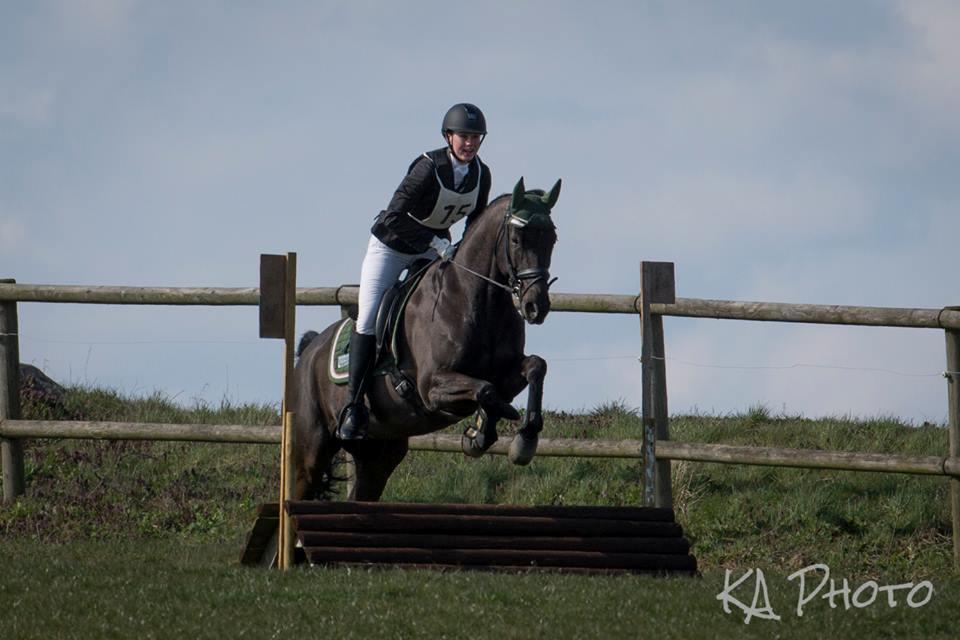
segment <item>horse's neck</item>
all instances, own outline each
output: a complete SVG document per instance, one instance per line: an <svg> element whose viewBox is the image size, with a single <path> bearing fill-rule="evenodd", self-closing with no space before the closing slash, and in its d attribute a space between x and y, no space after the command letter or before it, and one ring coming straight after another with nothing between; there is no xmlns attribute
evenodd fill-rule
<svg viewBox="0 0 960 640"><path fill-rule="evenodd" d="M462 242L454 259L457 263L470 270L504 286L508 285L508 278L498 266L498 254L505 248L498 246L507 239L498 237L501 231L502 215L499 206L492 210L485 211L474 224L478 226L471 229ZM509 304L510 296L499 287L463 269L455 269L457 277L469 299L477 303L483 303L485 307L493 301L506 300Z"/></svg>
<svg viewBox="0 0 960 640"><path fill-rule="evenodd" d="M488 209L473 223L475 227L465 236L456 254L456 261L466 267L496 281L506 283L506 277L497 266L499 249L498 240L502 242L506 240L497 238L501 230L502 214L499 207L495 205L493 209Z"/></svg>

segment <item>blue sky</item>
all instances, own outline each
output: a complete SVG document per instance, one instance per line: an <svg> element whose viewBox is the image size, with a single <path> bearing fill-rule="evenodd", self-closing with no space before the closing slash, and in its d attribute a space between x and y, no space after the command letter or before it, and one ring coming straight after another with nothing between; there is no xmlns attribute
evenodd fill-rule
<svg viewBox="0 0 960 640"><path fill-rule="evenodd" d="M494 176L494 192L507 192L522 174L531 188L565 180L556 214L560 239L553 259L558 291L634 294L641 259L674 261L679 297L934 308L960 304L955 248L960 232L960 68L960 7L950 2L671 3L489 2L479 6L436 2L154 3L114 0L0 4L0 275L26 283L152 286L256 286L259 253L298 252L300 286L333 286L356 281L370 224L418 152L440 146L439 121L449 104L470 100L485 110L491 132L481 152ZM736 412L758 403L789 415L897 415L914 421L945 420L944 339L941 331L809 326L666 318L670 411ZM164 392L181 400L276 401L280 386L280 344L257 339L257 309L107 307L21 304L21 356L63 382L99 384L130 393ZM528 348L550 362L544 403L553 409L575 410L618 399L634 407L640 403L638 318L557 313L528 332ZM300 308L297 329L321 328L338 316L334 309Z"/></svg>

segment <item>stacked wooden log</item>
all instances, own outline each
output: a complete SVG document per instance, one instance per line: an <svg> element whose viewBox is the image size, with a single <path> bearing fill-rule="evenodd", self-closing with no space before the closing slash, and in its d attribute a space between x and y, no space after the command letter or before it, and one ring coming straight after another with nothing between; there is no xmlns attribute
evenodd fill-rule
<svg viewBox="0 0 960 640"><path fill-rule="evenodd" d="M642 572L695 574L696 561L671 510L629 507L585 507L341 502L287 502L298 539L309 562L314 565L368 565L518 571L541 570L586 573Z"/></svg>

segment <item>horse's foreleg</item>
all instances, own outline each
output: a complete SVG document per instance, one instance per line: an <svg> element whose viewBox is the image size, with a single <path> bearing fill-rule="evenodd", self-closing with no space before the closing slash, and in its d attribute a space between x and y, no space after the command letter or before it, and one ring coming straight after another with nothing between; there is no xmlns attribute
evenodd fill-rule
<svg viewBox="0 0 960 640"><path fill-rule="evenodd" d="M353 501L378 501L384 490L389 477L405 456L408 450L408 440L404 438L395 440L378 440L356 441L349 443L346 447L353 457L355 465L355 480L351 491L347 499Z"/></svg>
<svg viewBox="0 0 960 640"><path fill-rule="evenodd" d="M478 405L489 414L514 420L520 417L518 411L500 397L495 386L490 382L455 372L435 372L430 376L428 391L423 395L427 411L441 411L459 415L467 415L475 410Z"/></svg>
<svg viewBox="0 0 960 640"><path fill-rule="evenodd" d="M514 421L520 417L515 408L501 398L493 384L489 382L454 372L439 372L432 375L429 391L425 394L426 408L430 411L443 411L459 415L467 414L477 407L477 423L466 430L462 443L464 453L472 457L478 457L497 441L496 423L503 417Z"/></svg>
<svg viewBox="0 0 960 640"><path fill-rule="evenodd" d="M543 427L542 405L543 383L547 369L546 363L540 356L532 355L524 358L521 363L520 374L529 386L527 405L521 428L510 445L509 458L512 463L519 465L527 465L535 455L538 444L538 435Z"/></svg>

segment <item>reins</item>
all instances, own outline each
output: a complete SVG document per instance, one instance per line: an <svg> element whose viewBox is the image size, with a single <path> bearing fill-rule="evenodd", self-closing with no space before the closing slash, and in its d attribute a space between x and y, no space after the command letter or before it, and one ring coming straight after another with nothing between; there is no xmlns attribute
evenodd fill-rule
<svg viewBox="0 0 960 640"><path fill-rule="evenodd" d="M449 263L456 267L481 279L486 281L491 284L504 290L509 293L513 293L515 291L510 287L498 282L471 269L459 263L455 262L451 259Z"/></svg>

